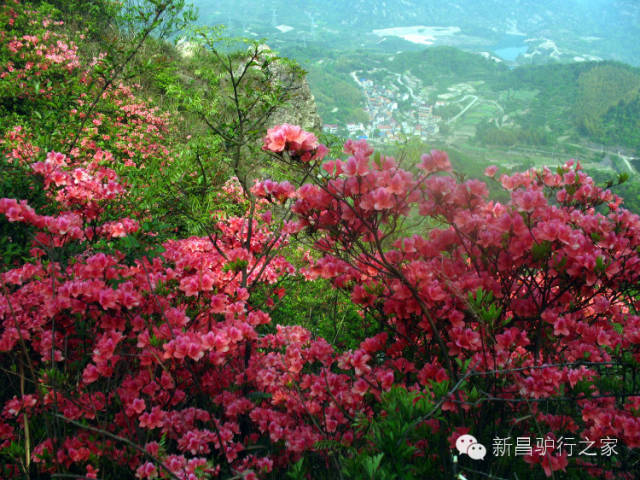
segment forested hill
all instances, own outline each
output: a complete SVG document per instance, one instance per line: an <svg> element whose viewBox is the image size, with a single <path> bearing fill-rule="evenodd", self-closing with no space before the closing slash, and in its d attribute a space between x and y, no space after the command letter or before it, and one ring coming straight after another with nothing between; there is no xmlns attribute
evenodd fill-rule
<svg viewBox="0 0 640 480"><path fill-rule="evenodd" d="M470 53L451 47L431 47L418 51L402 52L392 55L359 51L329 53L320 61L314 59L315 54L292 48L289 53L300 57L305 68L309 70L310 83L325 121L347 122L360 120L364 99L352 76L353 72L371 79L382 85L390 86L398 75L412 76L418 84L411 92L422 97L427 102L434 103L444 95L437 96L464 82L474 82L477 95L487 102L500 103L500 116L507 114L520 129L546 129L551 137L566 135L580 135L600 144L640 149L640 69L623 63L607 61L595 62L553 63L543 65L527 65L511 68L491 57ZM481 135L491 130L492 134L479 140L509 144L512 140L511 131L494 125L491 129L482 130Z"/></svg>

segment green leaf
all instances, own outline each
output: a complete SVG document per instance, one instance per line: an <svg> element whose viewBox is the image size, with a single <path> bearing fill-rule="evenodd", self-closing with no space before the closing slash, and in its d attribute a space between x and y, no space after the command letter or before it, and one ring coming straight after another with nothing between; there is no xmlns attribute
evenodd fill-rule
<svg viewBox="0 0 640 480"><path fill-rule="evenodd" d="M379 151L376 151L374 155L374 161L377 166L380 167L382 166L381 157L381 155Z"/></svg>
<svg viewBox="0 0 640 480"><path fill-rule="evenodd" d="M548 258L551 252L551 243L546 240L539 243L535 243L532 247L532 256L535 261L539 261L544 260Z"/></svg>
<svg viewBox="0 0 640 480"><path fill-rule="evenodd" d="M248 266L248 260L239 259L225 264L222 270L225 272L232 271L236 273L241 271Z"/></svg>
<svg viewBox="0 0 640 480"><path fill-rule="evenodd" d="M293 480L304 480L304 470L303 466L304 460L303 456L301 459L289 467L287 474L287 477Z"/></svg>
<svg viewBox="0 0 640 480"><path fill-rule="evenodd" d="M384 453L379 454L374 456L366 456L363 461L369 479L373 480L382 460Z"/></svg>
<svg viewBox="0 0 640 480"><path fill-rule="evenodd" d="M476 387L474 386L473 386L468 396L468 400L473 401L477 400L479 397L479 393Z"/></svg>

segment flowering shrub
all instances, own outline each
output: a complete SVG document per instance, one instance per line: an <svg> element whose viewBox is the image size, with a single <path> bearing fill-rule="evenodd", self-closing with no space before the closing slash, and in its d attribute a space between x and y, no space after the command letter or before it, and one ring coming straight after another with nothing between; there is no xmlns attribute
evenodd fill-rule
<svg viewBox="0 0 640 480"><path fill-rule="evenodd" d="M0 212L9 224L29 226L30 261L1 273L0 325L0 355L7 381L16 377L20 386L3 393L0 432L3 473L9 476L30 472L121 476L186 478L265 473L282 466L336 431L338 420L346 431L343 411L355 416L361 395L351 392L351 376L326 371L323 376L311 376L302 367L319 362L335 363L331 346L298 327L271 327L269 313L251 302L251 293L259 286L279 298L285 293L274 284L294 269L277 251L287 240L278 222L256 202L246 218L222 216L214 236L164 242L160 257L129 259L119 252L101 252L99 239L127 238L139 229L139 222L125 214L146 215L129 209L138 192L128 181L140 183L138 173L154 159L168 154L162 142L166 121L133 96L127 87L106 88L101 108L90 110L91 119L76 138L69 134L56 143L53 152L19 126L11 129L3 144L5 161L22 167L26 176L35 178L48 203L34 206L21 197L0 199ZM59 105L58 114L72 118L55 132L73 131L73 118L85 115L87 92L70 89L69 111ZM93 72L81 68L73 47L68 50L74 66L60 73L58 81ZM312 407L303 402L290 385L303 382L315 392ZM21 20L19 3L9 7L9 18ZM320 392L326 381L336 385L335 392ZM226 187L241 200L237 184ZM35 124L31 130L41 135L43 126ZM93 82L78 81L91 91ZM317 427L308 423L311 414ZM37 50L29 55L47 55ZM33 107L34 98L25 99Z"/></svg>
<svg viewBox="0 0 640 480"><path fill-rule="evenodd" d="M533 435L556 439L569 433L598 442L608 437L618 439L627 450L640 446L637 387L620 372L634 371L640 359L640 318L636 313L640 234L640 219L620 207L621 199L595 185L579 166L570 162L553 172L546 168L498 178L503 189L510 193L510 202L503 204L489 200L486 184L476 180L460 182L445 173L452 170L445 153L436 151L423 155L416 175L399 168L393 158L372 155L374 151L363 141L345 143L346 161L328 161L322 167L327 175L316 185L304 185L291 195L298 218L296 230L316 235L315 249L325 254L311 264L306 274L331 280L336 288L344 289L380 327L381 334L366 341L348 358L357 376L372 368L387 369L389 384L399 382L418 392L438 383L450 386L443 406L449 425L472 428L477 438L493 438L492 432L508 431L512 437ZM567 451L560 453L532 454L525 459L532 464L541 464L546 475L568 468ZM421 234L401 231L402 220L417 217L427 217L439 227ZM596 476L610 468L624 472L627 451L604 467L596 462L582 462L582 468ZM495 178L496 168L489 168L486 175Z"/></svg>
<svg viewBox="0 0 640 480"><path fill-rule="evenodd" d="M77 47L64 36L53 29L61 22L55 22L46 14L27 5L12 0L0 7L0 58L2 62L0 69L0 88L4 100L1 105L0 131L13 127L19 117L32 116L32 124L41 127L53 125L59 112L59 106L66 105L75 94L79 82L88 80L77 74L81 68L77 53Z"/></svg>
<svg viewBox="0 0 640 480"><path fill-rule="evenodd" d="M303 371L304 365L331 365L339 361L344 369L370 375L372 384L390 386L388 373L369 368L364 357L347 355L337 360L330 345L322 340L315 341L301 327L279 327L269 333L270 314L251 304L250 293L256 284L273 285L280 277L293 273L293 268L283 257L268 255L286 240L256 220L232 217L218 223L218 239L194 238L165 242L163 255L152 260L141 258L132 265L123 264L122 256L94 252L89 245L94 235L120 236L130 234L138 225L127 219L95 225L95 201L112 202L125 192L115 173L105 174L106 184L83 169L69 169L67 156L51 152L45 161L32 164L62 208L77 207L52 216L40 215L24 201L0 199L0 210L10 222L25 222L38 230L33 262L3 273L1 348L6 364L17 354L26 358L20 373L39 388L24 387L6 402L2 422L3 447L27 444L26 455L39 471L97 472L112 469L115 464L127 465L140 479L161 476L188 478L240 472L267 472L304 452L338 428L347 429L345 415L354 416L361 408L361 398L371 386L353 383L351 376L323 370L319 375ZM56 249L73 240L86 244L86 250L66 264L55 261ZM130 448L124 439L147 438L138 448ZM301 399L293 384L310 393L310 400ZM265 454L247 453L262 444ZM308 423L309 414L315 418L315 427ZM331 391L325 389L326 381L335 386Z"/></svg>
<svg viewBox="0 0 640 480"><path fill-rule="evenodd" d="M104 222L111 221L116 238L122 237L123 231L117 221L124 215L135 216L138 222L149 222L148 208L153 202L145 186L149 183L151 174L160 175L168 154L165 135L168 131L168 116L148 106L133 95L132 88L121 84L105 85L102 54L85 65L79 56L77 47L60 29L61 22L53 21L45 11L12 1L0 8L0 90L8 101L0 103L0 147L5 153L0 160L7 179L0 184L3 196L12 197L18 195L31 201L35 207L54 213L51 200L61 202L57 209L78 210L84 208L94 222L100 215ZM10 243L0 242L7 257L3 259L6 264L26 252L15 244L33 233L28 228L12 226L0 219L0 228ZM127 196L119 195L117 204L112 202L107 210L102 204L124 190L113 191L115 174L126 175L129 187ZM62 167L44 187L31 172ZM44 157L50 151L65 152L64 165L56 165ZM40 195L44 190L63 185L47 202ZM79 176L94 176L93 184L84 183L79 187ZM94 242L101 235L93 235Z"/></svg>

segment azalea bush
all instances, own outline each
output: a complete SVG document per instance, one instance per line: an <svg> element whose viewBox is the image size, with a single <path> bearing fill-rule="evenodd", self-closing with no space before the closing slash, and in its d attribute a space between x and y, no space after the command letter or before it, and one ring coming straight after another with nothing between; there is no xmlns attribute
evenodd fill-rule
<svg viewBox="0 0 640 480"><path fill-rule="evenodd" d="M110 246L137 234L150 212L131 209L144 192L144 171L151 167L160 175L163 165L154 161L169 154L162 142L167 123L123 86L104 88L101 106L84 111L86 92L71 89L68 105L58 105L58 119L79 116L80 122L60 123L72 130L80 124L79 136L68 135L51 144L27 133L21 124L9 129L2 147L6 163L17 166L46 200L33 205L18 191L0 201L0 211L11 228L24 224L31 260L2 272L2 328L0 338L4 381L16 387L3 392L1 463L4 476L64 473L115 478L164 476L174 478L264 474L311 449L322 435L300 419L307 414L303 404L289 410L277 393L281 369L299 377L303 358L330 356L332 349L326 342L311 342L309 333L300 327L272 328L266 308L285 293L281 288L267 289L281 277L293 273L293 267L276 252L287 240L281 224L253 200L245 218L220 213L211 236L164 242L161 256L150 257L143 252L136 259ZM73 64L65 75L93 75L92 66L84 71L73 47L67 53ZM8 27L30 12L17 3L9 7ZM245 212L243 193L232 183L225 190ZM266 305L251 305L251 293L259 288ZM33 129L39 136L45 128L36 124ZM93 82L77 82L91 91ZM35 99L27 96L25 103L33 108ZM27 114L14 117L16 122L29 118ZM332 403L327 393L320 402Z"/></svg>
<svg viewBox="0 0 640 480"><path fill-rule="evenodd" d="M441 408L448 415L433 430L453 431L452 439L469 430L478 438L512 437L545 438L552 442L566 436L593 440L598 447L603 439L615 438L621 446L619 456L603 458L569 458L569 451L533 451L524 458L530 464L540 464L545 474L577 467L596 476L614 474L622 477L628 472L640 440L637 385L632 378L640 359L640 318L637 313L639 218L620 207L621 199L595 185L578 164L570 162L554 171L545 168L496 179L511 199L503 204L489 200L486 184L477 180L461 181L448 173L451 169L446 153L437 151L422 156L416 174L400 169L392 158L378 155L363 141L345 143L348 159L324 162L324 177L315 185L307 184L288 194L297 217L296 231L316 237L314 249L325 254L307 267L307 276L330 279L336 288L347 291L381 332L350 354L357 374L368 373L368 368L388 369L390 381L432 396L434 384L448 386ZM308 168L297 134L284 128L271 132L264 147L289 160L292 156ZM439 226L424 234L397 238L404 220L419 216ZM495 457L487 461L490 472L513 470L513 459ZM437 435L426 439L423 456L438 450ZM365 376L359 384L365 394L374 378ZM495 179L495 166L485 173Z"/></svg>
<svg viewBox="0 0 640 480"><path fill-rule="evenodd" d="M12 113L3 120L2 164L14 173L2 186L3 267L0 271L0 379L5 387L0 395L0 470L2 477L149 478L195 479L216 478L448 478L463 470L498 476L632 478L640 440L640 393L634 376L640 359L640 317L637 313L640 219L622 208L621 199L595 185L576 163L500 177L494 167L485 173L508 201L493 202L484 183L455 176L444 152L425 153L412 171L400 168L394 159L375 153L365 141L346 141L343 159L327 158L328 151L313 134L286 123L267 130L262 151L299 181L229 179L217 194L223 207L211 212L205 235L169 238L153 214L154 185L178 157L171 149L171 119L136 96L130 85L99 83L99 59L86 63L43 11L33 12L17 2L1 7L3 56L14 59L0 68L0 88ZM493 438L534 437L556 442L569 436L592 440L598 450L606 439L617 440L616 455L581 457L564 451L535 449L520 459L490 453ZM471 432L490 452L484 460L453 459L457 437ZM334 309L325 308L317 325L306 319L306 307L318 308L322 295L336 299ZM55 102L57 129L51 116L33 123L42 102ZM28 87L47 77L45 91ZM311 287L324 290L310 300ZM331 314L341 325L326 325ZM100 91L100 103L88 103ZM20 240L19 252L8 248Z"/></svg>

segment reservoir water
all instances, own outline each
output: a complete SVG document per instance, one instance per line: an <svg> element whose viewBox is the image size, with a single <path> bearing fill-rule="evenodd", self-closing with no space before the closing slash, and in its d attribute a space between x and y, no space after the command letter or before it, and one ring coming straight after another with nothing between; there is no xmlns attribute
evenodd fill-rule
<svg viewBox="0 0 640 480"><path fill-rule="evenodd" d="M515 62L518 56L527 52L528 46L524 41L527 36L507 34L503 36L497 44L492 47L492 51L495 55L508 62Z"/></svg>

